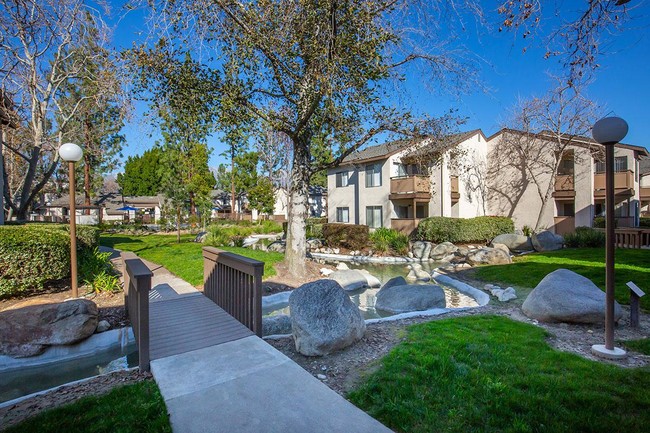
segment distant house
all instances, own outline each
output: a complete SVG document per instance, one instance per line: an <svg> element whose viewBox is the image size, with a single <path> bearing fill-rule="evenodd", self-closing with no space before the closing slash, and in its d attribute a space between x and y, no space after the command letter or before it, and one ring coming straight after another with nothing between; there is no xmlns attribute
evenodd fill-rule
<svg viewBox="0 0 650 433"><path fill-rule="evenodd" d="M309 186L308 191L308 217L327 217L327 208L328 192L326 188L319 186ZM288 192L286 188L278 188L275 192L275 200L273 219L280 221L286 221L288 218L289 196Z"/></svg>
<svg viewBox="0 0 650 433"><path fill-rule="evenodd" d="M93 199L90 206L84 206L84 196L75 196L76 219L79 224L94 224L113 221L137 221L147 224L156 224L161 216L161 210L165 199L161 196L123 196L119 194L112 193L102 195ZM58 222L69 221L69 195L65 195L47 202L42 208L44 209L40 217L33 218ZM132 208L136 210L126 210L122 208Z"/></svg>

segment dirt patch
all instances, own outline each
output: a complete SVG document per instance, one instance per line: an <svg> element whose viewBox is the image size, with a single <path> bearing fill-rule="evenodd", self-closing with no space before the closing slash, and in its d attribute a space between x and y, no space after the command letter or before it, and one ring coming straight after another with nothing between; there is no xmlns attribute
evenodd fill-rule
<svg viewBox="0 0 650 433"><path fill-rule="evenodd" d="M321 264L311 260L306 260L306 272L302 275L298 277L290 276L288 270L287 264L283 261L276 263L274 266L276 270L276 275L264 281L262 286L265 286L265 295L271 294L294 289L306 283L322 278L320 269L325 268L333 270L336 269L332 266L327 264Z"/></svg>
<svg viewBox="0 0 650 433"><path fill-rule="evenodd" d="M82 382L70 385L65 385L53 391L24 400L11 406L0 408L0 430L7 428L43 411L68 404L86 396L99 396L107 393L116 387L135 383L144 380L151 380L152 376L148 373L141 373L137 369L126 371L120 371L92 378Z"/></svg>

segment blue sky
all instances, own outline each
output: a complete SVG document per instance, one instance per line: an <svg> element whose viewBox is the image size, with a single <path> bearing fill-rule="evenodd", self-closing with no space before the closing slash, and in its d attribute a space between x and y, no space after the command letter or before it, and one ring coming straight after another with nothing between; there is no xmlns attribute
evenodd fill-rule
<svg viewBox="0 0 650 433"><path fill-rule="evenodd" d="M478 89L459 96L428 91L417 73L406 76L405 92L400 98L401 102L413 107L415 111L435 116L443 114L453 108L458 110L458 115L469 118L461 130L480 128L488 136L500 129L508 113L517 100L541 95L554 84L548 75L559 68L557 58L544 59L541 35L528 43L511 33L490 32L470 21L466 32L458 34L458 42L473 54L471 62L478 70L481 84L487 91ZM601 57L595 79L587 90L588 96L606 108L606 113L619 116L627 120L630 130L624 142L650 148L650 111L647 107L650 101L650 18L647 3L641 0L632 20L622 34L611 35L606 46L606 54ZM135 117L124 129L128 145L124 152L125 156L139 154L152 147L158 134L155 129L144 123L140 117L147 107L136 103ZM127 47L142 40L146 34L141 11L133 11L120 21L115 30L115 44L119 47ZM225 149L217 137L212 137L208 143L213 150L210 165L215 167L226 160L220 155Z"/></svg>

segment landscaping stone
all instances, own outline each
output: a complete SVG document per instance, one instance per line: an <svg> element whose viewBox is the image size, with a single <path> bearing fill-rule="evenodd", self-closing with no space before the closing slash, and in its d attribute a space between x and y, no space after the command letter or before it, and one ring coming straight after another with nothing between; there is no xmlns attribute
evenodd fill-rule
<svg viewBox="0 0 650 433"><path fill-rule="evenodd" d="M405 278L401 276L397 276L392 278L383 285L382 288L388 288L394 286L406 285L408 284Z"/></svg>
<svg viewBox="0 0 650 433"><path fill-rule="evenodd" d="M472 265L485 264L495 265L500 264L508 264L513 262L509 254L500 249L485 247L480 249L476 250L470 252L466 257L467 262Z"/></svg>
<svg viewBox="0 0 650 433"><path fill-rule="evenodd" d="M208 232L204 231L200 231L196 236L194 240L194 242L201 243L205 242L206 239L208 235Z"/></svg>
<svg viewBox="0 0 650 433"><path fill-rule="evenodd" d="M258 243L260 239L261 238L255 237L248 237L244 239L242 245L244 247L250 247Z"/></svg>
<svg viewBox="0 0 650 433"><path fill-rule="evenodd" d="M508 254L510 254L510 250L505 244L499 243L494 243L493 241L492 246L493 248L502 250L503 251Z"/></svg>
<svg viewBox="0 0 650 433"><path fill-rule="evenodd" d="M96 305L91 301L84 299L76 299L54 304L32 305L20 308L0 312L0 354L15 357L27 357L40 354L48 346L73 344L91 336L97 328L98 322L98 310Z"/></svg>
<svg viewBox="0 0 650 433"><path fill-rule="evenodd" d="M360 269L359 271L365 276L367 283L368 287L375 288L380 287L381 285L381 281L370 273L370 272L364 269Z"/></svg>
<svg viewBox="0 0 650 433"><path fill-rule="evenodd" d="M329 275L329 279L337 282L343 289L347 291L351 291L363 288L368 286L368 280L365 274L358 270L351 270L339 270L334 272Z"/></svg>
<svg viewBox="0 0 650 433"><path fill-rule="evenodd" d="M278 252L284 254L286 249L286 245L285 241L274 241L276 242L272 242L267 248L267 251Z"/></svg>
<svg viewBox="0 0 650 433"><path fill-rule="evenodd" d="M337 270L349 270L349 268L347 264L343 262L339 262L336 267Z"/></svg>
<svg viewBox="0 0 650 433"><path fill-rule="evenodd" d="M417 241L413 243L411 250L413 254L413 258L421 260L427 260L430 256L433 245L431 242L423 241Z"/></svg>
<svg viewBox="0 0 650 433"><path fill-rule="evenodd" d="M375 308L393 313L401 313L415 311L422 311L434 308L445 308L446 304L444 292L440 286L428 284L430 285L400 285L384 287L377 292Z"/></svg>
<svg viewBox="0 0 650 433"><path fill-rule="evenodd" d="M539 233L534 233L532 236L532 244L535 250L539 252L552 251L562 249L564 244L564 240L562 236L553 233L549 231L543 231Z"/></svg>
<svg viewBox="0 0 650 433"><path fill-rule="evenodd" d="M266 336L270 335L287 334L292 334L292 328L291 319L289 315L281 314L277 315L268 317L263 317L262 321L263 335Z"/></svg>
<svg viewBox="0 0 650 433"><path fill-rule="evenodd" d="M104 320L100 321L99 322L95 332L97 333L101 333L106 331L110 329L110 324L108 321Z"/></svg>
<svg viewBox="0 0 650 433"><path fill-rule="evenodd" d="M592 323L603 323L605 318L605 293L601 290L590 280L576 273L566 269L559 269L548 274L527 297L522 306L522 310L528 317L545 322ZM622 310L619 304L615 302L615 320L618 321L622 315Z"/></svg>
<svg viewBox="0 0 650 433"><path fill-rule="evenodd" d="M492 295L496 297L499 301L503 302L507 302L509 301L517 298L514 288L510 287L506 289L496 288L491 290Z"/></svg>
<svg viewBox="0 0 650 433"><path fill-rule="evenodd" d="M431 279L431 275L427 272L423 270L422 265L418 263L413 263L408 265L410 269L409 273L406 278L408 280L415 280L428 281Z"/></svg>
<svg viewBox="0 0 650 433"><path fill-rule="evenodd" d="M429 257L435 261L439 261L443 258L451 254L455 253L459 248L453 244L449 242L444 242L439 244L432 248Z"/></svg>
<svg viewBox="0 0 650 433"><path fill-rule="evenodd" d="M530 238L521 234L516 234L502 234L497 236L492 240L491 245L494 246L494 244L502 244L506 246L510 251L517 252L522 252L533 251L534 249L533 245Z"/></svg>
<svg viewBox="0 0 650 433"><path fill-rule="evenodd" d="M357 306L353 304L349 297L336 281L324 279L302 285L293 291L289 299L289 304L291 311L292 332L297 352L307 356L321 356L346 347L361 339L365 333L366 325Z"/></svg>
<svg viewBox="0 0 650 433"><path fill-rule="evenodd" d="M321 268L320 271L321 275L325 276L326 277L330 275L334 272L332 269L326 268Z"/></svg>
<svg viewBox="0 0 650 433"><path fill-rule="evenodd" d="M322 248L323 246L322 242L318 239L317 238L307 239L307 246L309 250L316 250Z"/></svg>

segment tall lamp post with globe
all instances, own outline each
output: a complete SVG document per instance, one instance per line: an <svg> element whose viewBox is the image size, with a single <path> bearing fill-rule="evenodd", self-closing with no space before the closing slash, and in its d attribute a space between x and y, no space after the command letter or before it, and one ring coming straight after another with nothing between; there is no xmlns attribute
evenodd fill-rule
<svg viewBox="0 0 650 433"><path fill-rule="evenodd" d="M605 332L605 345L592 345L592 353L597 356L613 359L626 357L625 350L614 347L614 331L615 289L614 283L615 243L614 239L615 233L614 202L614 146L625 137L628 131L628 125L625 120L618 117L606 117L597 121L592 128L593 139L605 147L606 185L606 297Z"/></svg>
<svg viewBox="0 0 650 433"><path fill-rule="evenodd" d="M71 143L65 143L59 148L58 153L62 160L68 162L69 171L70 199L70 249L71 271L71 281L72 297L77 299L78 295L77 268L76 226L76 212L75 189L75 169L74 164L80 160L83 155L83 151L77 144Z"/></svg>

